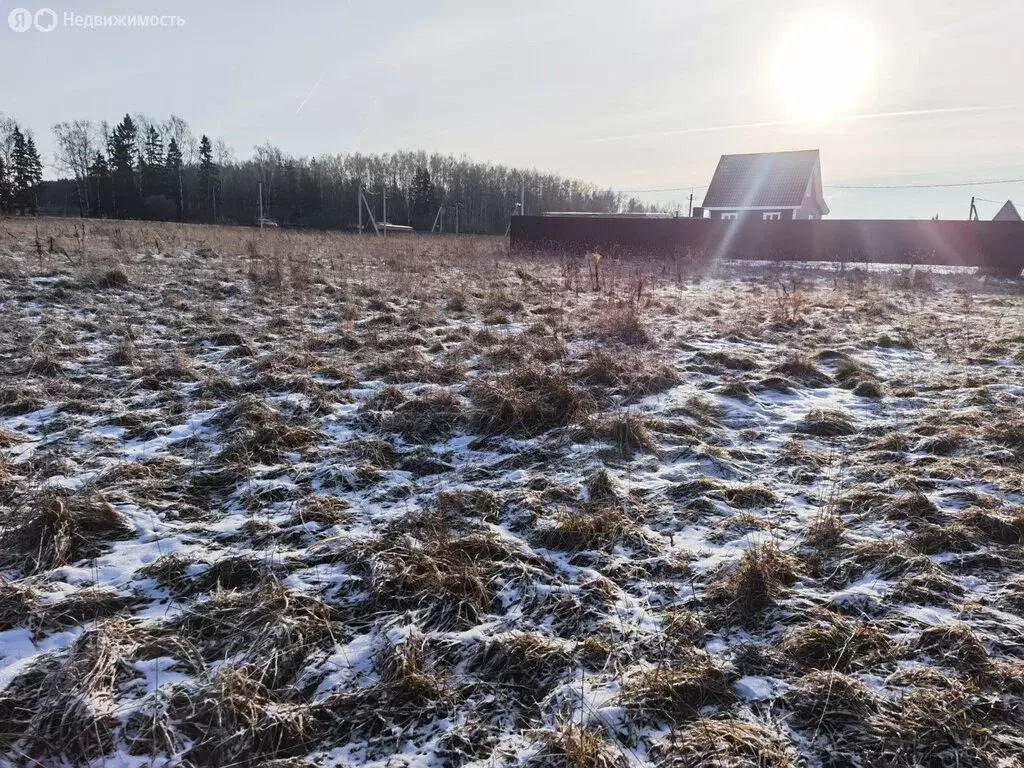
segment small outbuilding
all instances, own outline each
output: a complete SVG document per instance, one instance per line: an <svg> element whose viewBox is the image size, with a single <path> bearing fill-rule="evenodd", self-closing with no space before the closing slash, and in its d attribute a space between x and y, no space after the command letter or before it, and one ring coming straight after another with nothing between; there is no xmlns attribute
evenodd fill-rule
<svg viewBox="0 0 1024 768"><path fill-rule="evenodd" d="M734 219L750 217L766 220L818 219L830 212L823 196L819 150L802 150L781 152L725 155L721 157L705 197L702 208L714 219Z"/></svg>
<svg viewBox="0 0 1024 768"><path fill-rule="evenodd" d="M997 213L993 219L993 221L1014 221L1018 222L1022 221L1022 218L1012 201L1007 200Z"/></svg>

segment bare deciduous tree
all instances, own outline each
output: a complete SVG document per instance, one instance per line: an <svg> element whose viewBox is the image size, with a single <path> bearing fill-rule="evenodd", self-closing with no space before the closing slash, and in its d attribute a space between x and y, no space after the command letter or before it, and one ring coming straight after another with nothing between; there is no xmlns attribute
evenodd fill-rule
<svg viewBox="0 0 1024 768"><path fill-rule="evenodd" d="M80 215L84 216L90 211L90 194L88 181L90 165L97 147L98 131L90 120L76 120L71 122L64 122L54 125L52 129L56 143L56 156L58 168L70 174L74 178L79 201Z"/></svg>

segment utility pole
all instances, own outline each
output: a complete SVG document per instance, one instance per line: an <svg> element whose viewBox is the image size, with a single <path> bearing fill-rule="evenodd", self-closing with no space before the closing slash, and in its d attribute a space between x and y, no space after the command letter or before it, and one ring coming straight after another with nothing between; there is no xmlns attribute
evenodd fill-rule
<svg viewBox="0 0 1024 768"><path fill-rule="evenodd" d="M693 198L694 196L692 191L689 196L688 214L688 218L692 217L693 203Z"/></svg>
<svg viewBox="0 0 1024 768"><path fill-rule="evenodd" d="M363 201L361 179L358 185L357 207L358 213L358 228L357 232L361 235L363 231L363 213L362 209Z"/></svg>
<svg viewBox="0 0 1024 768"><path fill-rule="evenodd" d="M976 206L975 197L972 195L970 207L969 220L977 221L979 218Z"/></svg>
<svg viewBox="0 0 1024 768"><path fill-rule="evenodd" d="M258 182L259 192L259 227L262 231L264 227L263 200L262 189L263 185L262 181Z"/></svg>
<svg viewBox="0 0 1024 768"><path fill-rule="evenodd" d="M387 228L387 208L386 185L382 184L382 199L383 221L383 234L386 238Z"/></svg>

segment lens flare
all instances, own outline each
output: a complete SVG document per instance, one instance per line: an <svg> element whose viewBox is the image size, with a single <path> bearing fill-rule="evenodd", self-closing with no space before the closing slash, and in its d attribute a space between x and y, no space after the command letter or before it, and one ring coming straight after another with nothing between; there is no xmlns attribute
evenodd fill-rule
<svg viewBox="0 0 1024 768"><path fill-rule="evenodd" d="M841 114L855 102L869 80L877 55L876 43L868 28L857 20L839 15L821 14L797 20L789 30L776 53L771 72L773 82L793 118L799 120L824 120Z"/></svg>

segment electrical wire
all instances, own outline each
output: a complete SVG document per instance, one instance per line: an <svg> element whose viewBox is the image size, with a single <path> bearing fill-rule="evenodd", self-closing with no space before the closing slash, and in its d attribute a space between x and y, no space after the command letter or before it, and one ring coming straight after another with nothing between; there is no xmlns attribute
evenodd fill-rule
<svg viewBox="0 0 1024 768"><path fill-rule="evenodd" d="M621 190L621 192L625 194L642 193L647 193L693 191L703 190L709 188L705 185L693 185L689 186L685 186L672 188L640 189L631 189Z"/></svg>
<svg viewBox="0 0 1024 768"><path fill-rule="evenodd" d="M844 190L888 190L911 189L950 188L995 185L1024 183L1024 178L942 183L892 185L845 185L827 184L823 185L823 189ZM708 189L706 185L692 185L670 188L634 189L620 190L625 194L698 191Z"/></svg>
<svg viewBox="0 0 1024 768"><path fill-rule="evenodd" d="M864 190L911 189L942 188L949 188L994 185L1017 183L1024 183L1024 177L1014 179L1003 179L999 180L944 183L893 185L822 185L827 189Z"/></svg>

